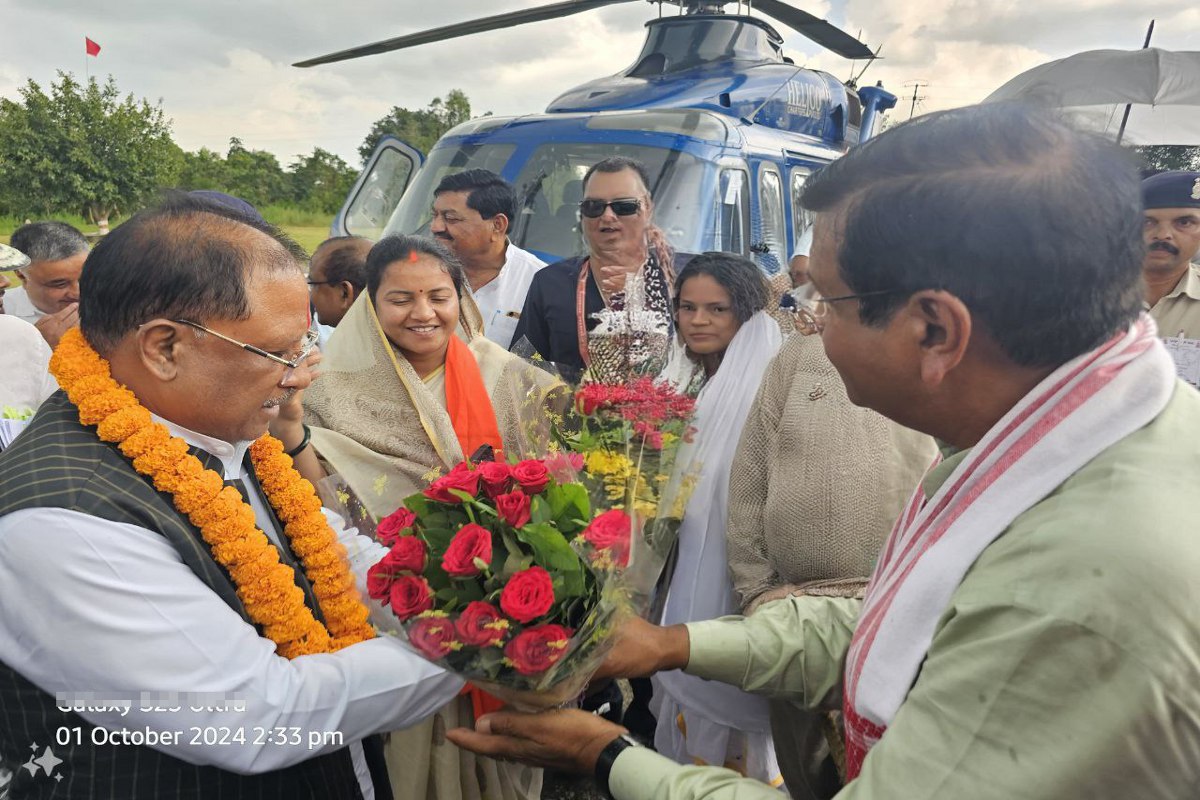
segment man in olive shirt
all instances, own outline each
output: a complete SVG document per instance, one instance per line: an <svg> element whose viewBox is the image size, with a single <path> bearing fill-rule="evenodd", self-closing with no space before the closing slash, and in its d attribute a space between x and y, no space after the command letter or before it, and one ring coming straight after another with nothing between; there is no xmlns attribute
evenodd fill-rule
<svg viewBox="0 0 1200 800"><path fill-rule="evenodd" d="M892 615L908 619L914 610L892 602L877 629L868 629L891 567L910 558L914 576L943 544L954 547L983 525L972 517L988 494L1015 506L994 535L964 563L944 597L926 594L910 605L936 609L927 635L898 640L918 658L909 665L902 656L881 665L906 677L897 707L882 720L868 720L867 749L838 800L1183 798L1200 796L1200 540L1196 535L1200 511L1200 394L1172 378L1170 361L1140 313L1141 209L1138 178L1117 151L1048 117L1003 106L982 106L929 115L891 130L815 175L802 199L817 215L810 276L821 297L812 320L853 401L942 441L944 460L927 475L898 531L933 511L956 516L942 539L924 551L924 533L888 540L866 601L798 596L765 605L752 616L661 628L636 620L628 624L602 672L630 676L673 668L815 708L863 710L849 695L870 693L855 659L879 646ZM664 798L778 799L776 791L719 768L684 766L619 740L620 728L576 711L542 715L496 714L449 738L478 752L594 774L617 800ZM1059 433L1092 413L1110 415L1064 443ZM958 491L979 463L989 464L978 494ZM852 745L863 741L864 722L849 715ZM1110 393L1128 369L1139 378ZM991 446L1011 433L1021 446ZM1032 498L1008 487L1038 485ZM1049 441L1072 445L1045 452Z"/></svg>
<svg viewBox="0 0 1200 800"><path fill-rule="evenodd" d="M1160 336L1200 340L1200 265L1192 263L1200 252L1200 172L1181 172L1162 172L1143 181L1142 189L1145 208L1144 231L1147 252L1143 265L1143 276L1146 287L1146 300L1158 325Z"/></svg>

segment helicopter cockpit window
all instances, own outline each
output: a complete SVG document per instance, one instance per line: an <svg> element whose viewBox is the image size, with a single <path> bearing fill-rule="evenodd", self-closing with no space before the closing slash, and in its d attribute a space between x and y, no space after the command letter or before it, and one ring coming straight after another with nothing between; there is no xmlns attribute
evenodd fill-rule
<svg viewBox="0 0 1200 800"><path fill-rule="evenodd" d="M577 207L583 198L583 177L593 164L611 156L626 156L642 162L648 170L656 224L664 230L671 244L681 252L695 252L701 238L701 222L697 217L694 198L702 195L702 186L708 165L683 151L637 145L556 142L542 145L532 153L514 182L517 195L518 212L510 233L511 240L522 248L561 257L577 255L584 252Z"/></svg>
<svg viewBox="0 0 1200 800"><path fill-rule="evenodd" d="M476 168L486 169L500 174L516 147L510 144L470 145L454 144L433 149L387 224L385 234L428 234L431 220L431 208L434 189L446 175Z"/></svg>
<svg viewBox="0 0 1200 800"><path fill-rule="evenodd" d="M761 222L761 244L765 246L765 251L756 252L755 259L764 271L773 275L779 271L783 262L787 260L787 243L781 182L779 174L775 169L764 165L759 170L759 198Z"/></svg>
<svg viewBox="0 0 1200 800"><path fill-rule="evenodd" d="M380 152L368 178L358 190L347 209L344 224L349 233L373 239L379 239L390 215L404 193L415 165L412 156L388 145Z"/></svg>

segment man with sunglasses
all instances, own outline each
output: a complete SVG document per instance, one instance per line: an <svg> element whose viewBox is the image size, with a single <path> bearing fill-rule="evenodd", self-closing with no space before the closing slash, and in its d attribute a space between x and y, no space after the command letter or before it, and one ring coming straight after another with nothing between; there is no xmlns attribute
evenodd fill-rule
<svg viewBox="0 0 1200 800"><path fill-rule="evenodd" d="M315 340L300 248L274 227L211 200L179 195L132 217L96 246L84 271L79 331L61 354L59 375L75 375L74 390L54 393L0 459L0 764L16 774L10 796L159 798L172 797L370 798L391 796L380 743L373 733L407 727L454 698L462 684L385 636L334 649L323 645L306 620L330 625L327 581L365 582L365 570L387 552L328 512L305 512L306 538L298 538L291 522L311 498L288 470L266 472L249 446L277 423L311 381ZM107 428L117 393L95 394L105 383L97 368L128 389L142 410L125 418L126 427L158 422L163 429ZM313 458L303 428L280 431L284 449L297 459ZM313 655L281 654L299 630ZM189 479L181 450L200 460L198 476ZM83 407L102 411L100 428L83 422ZM271 591L270 575L280 576L292 592ZM140 436L144 450L135 465L130 442ZM237 516L201 520L233 505Z"/></svg>
<svg viewBox="0 0 1200 800"><path fill-rule="evenodd" d="M644 165L625 157L611 157L592 166L584 176L584 197L579 206L586 254L553 263L534 276L513 340L515 346L526 340L542 358L580 372L592 361L587 334L599 324L595 315L619 301L629 276L643 269L646 279L647 301L651 309L670 316L670 285L675 269L687 261L671 252L661 231L653 223L653 206Z"/></svg>

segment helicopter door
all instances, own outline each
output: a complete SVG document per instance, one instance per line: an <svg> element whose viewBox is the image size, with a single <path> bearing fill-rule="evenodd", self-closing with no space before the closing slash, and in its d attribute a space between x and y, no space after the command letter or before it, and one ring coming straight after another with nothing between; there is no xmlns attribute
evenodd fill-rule
<svg viewBox="0 0 1200 800"><path fill-rule="evenodd" d="M331 236L356 235L378 240L413 177L424 162L424 154L394 136L387 135L382 138L364 167L331 227Z"/></svg>

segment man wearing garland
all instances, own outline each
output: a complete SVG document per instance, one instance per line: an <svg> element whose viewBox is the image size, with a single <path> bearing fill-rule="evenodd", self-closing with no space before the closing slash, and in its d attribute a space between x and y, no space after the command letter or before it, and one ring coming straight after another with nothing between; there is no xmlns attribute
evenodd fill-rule
<svg viewBox="0 0 1200 800"><path fill-rule="evenodd" d="M82 279L80 327L66 332L50 366L64 390L52 396L0 461L0 760L15 776L10 797L162 797L353 798L388 797L386 777L373 783L372 733L406 727L455 696L462 684L387 637L376 637L355 587L384 550L324 512L311 486L299 478L286 454L311 459L306 440L283 442L266 435L269 426L311 381L312 334L300 249L271 226L200 198L177 196L116 228L90 255Z"/></svg>

